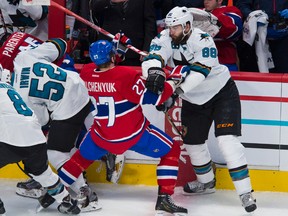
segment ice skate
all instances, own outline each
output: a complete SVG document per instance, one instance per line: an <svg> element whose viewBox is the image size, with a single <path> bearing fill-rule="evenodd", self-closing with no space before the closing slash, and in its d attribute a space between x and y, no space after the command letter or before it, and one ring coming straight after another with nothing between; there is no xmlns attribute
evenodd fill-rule
<svg viewBox="0 0 288 216"><path fill-rule="evenodd" d="M106 169L106 180L113 183L118 183L118 182L120 178L121 177L125 162L125 156L123 155L115 155L110 153L106 153L108 154L104 156L103 159L105 161Z"/></svg>
<svg viewBox="0 0 288 216"><path fill-rule="evenodd" d="M167 213L173 214L175 216L186 216L188 215L188 211L187 209L176 205L172 199L170 195L166 194L159 194L158 197L157 202L155 208L156 212L155 216L161 216Z"/></svg>
<svg viewBox="0 0 288 216"><path fill-rule="evenodd" d="M183 187L183 194L186 195L206 194L214 193L216 191L215 189L216 181L214 178L213 180L207 183L202 183L196 180L195 181L189 182Z"/></svg>
<svg viewBox="0 0 288 216"><path fill-rule="evenodd" d="M240 199L242 203L242 206L245 208L246 212L250 212L248 213L255 211L257 208L256 201L257 200L253 198L252 193L253 192L250 192L240 195Z"/></svg>
<svg viewBox="0 0 288 216"><path fill-rule="evenodd" d="M18 182L16 188L16 194L22 196L32 198L36 198L36 199L42 196L46 193L46 190L42 187L40 183L31 178L26 181L22 182Z"/></svg>
<svg viewBox="0 0 288 216"><path fill-rule="evenodd" d="M6 211L4 207L4 204L0 198L0 214L1 216L5 216L5 213Z"/></svg>
<svg viewBox="0 0 288 216"><path fill-rule="evenodd" d="M36 213L37 213L43 210L43 209L47 208L55 202L55 199L50 195L46 192L46 193L38 198L39 204L36 208Z"/></svg>
<svg viewBox="0 0 288 216"><path fill-rule="evenodd" d="M82 210L78 207L77 202L77 200L75 200L71 199L70 195L67 195L63 200L61 204L57 208L59 212L63 214L76 215L80 213L81 211Z"/></svg>
<svg viewBox="0 0 288 216"><path fill-rule="evenodd" d="M58 204L59 202L58 211L64 214L78 214L82 211L81 210L78 206L77 200L72 199L70 195L61 182L59 178L58 180L55 184L48 187L47 188L47 192L39 198L38 197L39 204L37 208L36 209L36 213L37 213L47 208L55 202L55 200Z"/></svg>
<svg viewBox="0 0 288 216"><path fill-rule="evenodd" d="M67 195L60 204L57 208L60 213L65 214L79 214L81 211L77 204L77 200L75 200L71 199L70 195ZM44 195L39 198L38 197L39 204L36 208L36 213L37 213L47 208L51 205L56 201L52 196L47 193L44 194Z"/></svg>
<svg viewBox="0 0 288 216"><path fill-rule="evenodd" d="M81 209L81 212L88 212L100 210L102 207L98 202L98 198L96 193L91 191L91 188L87 185L80 188L80 195L79 193L76 197L78 207Z"/></svg>

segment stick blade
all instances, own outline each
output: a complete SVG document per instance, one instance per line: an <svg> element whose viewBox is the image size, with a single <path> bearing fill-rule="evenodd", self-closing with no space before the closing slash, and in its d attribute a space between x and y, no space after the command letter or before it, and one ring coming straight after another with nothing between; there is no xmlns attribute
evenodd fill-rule
<svg viewBox="0 0 288 216"><path fill-rule="evenodd" d="M27 6L40 5L50 6L51 4L51 0L22 0L23 5Z"/></svg>

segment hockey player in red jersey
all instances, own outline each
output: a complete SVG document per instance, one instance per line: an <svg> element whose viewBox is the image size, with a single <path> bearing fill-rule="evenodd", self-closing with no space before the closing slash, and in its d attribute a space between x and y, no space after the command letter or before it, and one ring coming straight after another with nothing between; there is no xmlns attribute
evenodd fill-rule
<svg viewBox="0 0 288 216"><path fill-rule="evenodd" d="M226 6L222 5L223 0L204 0L204 4L205 10L211 13L217 17L221 27L218 34L214 38L216 46L218 50L218 54L219 62L227 66L230 71L238 71L237 60L237 51L235 42L242 34L243 27L242 20L242 15L240 11L237 7L233 6Z"/></svg>
<svg viewBox="0 0 288 216"><path fill-rule="evenodd" d="M161 158L157 168L157 180L159 187L158 197L155 209L159 214L166 212L176 215L187 215L187 209L179 206L175 205L171 197L174 192L177 176L180 151L179 143L175 141L165 133L150 123L143 113L141 104L148 104L159 105L168 99L172 94L177 86L185 77L185 68L174 70L167 78L165 82L165 72L160 68L155 67L148 70L148 76L146 80L143 77L141 72L138 72L131 68L123 66L115 66L116 51L112 43L105 40L100 40L90 45L90 58L94 63L90 64L83 68L81 75L87 86L89 93L94 99L96 110L94 118L94 123L83 140L79 148L69 161L67 161L58 173L66 186L70 185L77 179L81 172L89 167L94 161L99 159L109 151L114 154L122 154L127 150L131 150L141 154L156 158Z"/></svg>

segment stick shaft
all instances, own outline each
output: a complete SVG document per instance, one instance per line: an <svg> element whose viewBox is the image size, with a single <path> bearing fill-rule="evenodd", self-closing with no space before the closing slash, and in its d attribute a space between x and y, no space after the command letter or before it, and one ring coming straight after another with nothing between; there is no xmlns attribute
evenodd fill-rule
<svg viewBox="0 0 288 216"><path fill-rule="evenodd" d="M64 7L57 3L53 1L51 1L51 6L55 7L61 10L67 14L74 17L78 20L90 27L107 36L111 38L112 40L114 37L114 35L105 30L91 22L78 15ZM127 49L128 48L137 53L144 56L148 55L144 52L131 45L127 45Z"/></svg>
<svg viewBox="0 0 288 216"><path fill-rule="evenodd" d="M6 24L4 18L1 8L0 10L0 19L2 23L2 25L4 29L5 34L9 33L8 32Z"/></svg>
<svg viewBox="0 0 288 216"><path fill-rule="evenodd" d="M168 112L165 112L165 115L168 121L172 127L178 134L181 138L183 141L183 135L181 131L180 133L180 131L175 124L172 119Z"/></svg>

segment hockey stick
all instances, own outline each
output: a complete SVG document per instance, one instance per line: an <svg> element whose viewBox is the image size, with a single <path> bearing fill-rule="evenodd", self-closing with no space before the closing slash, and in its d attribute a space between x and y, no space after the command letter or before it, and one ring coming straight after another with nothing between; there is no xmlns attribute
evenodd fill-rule
<svg viewBox="0 0 288 216"><path fill-rule="evenodd" d="M89 21L85 19L71 11L57 3L53 1L51 1L51 6L55 7L69 15L74 17L78 20L90 27L107 36L111 38L112 40L114 37L114 35L105 30ZM131 45L127 45L126 47L139 54L144 56L148 55L146 53L142 51Z"/></svg>
<svg viewBox="0 0 288 216"><path fill-rule="evenodd" d="M105 35L111 38L112 40L114 37L114 35L105 30L91 22L85 19L71 11L57 3L51 0L23 0L23 5L50 5L56 8L57 8L67 14L74 17L81 22L92 28ZM126 47L139 54L145 56L147 56L147 53L144 52L131 45L127 44Z"/></svg>
<svg viewBox="0 0 288 216"><path fill-rule="evenodd" d="M172 127L177 133L181 138L183 141L184 136L183 135L181 131L180 133L180 131L175 124L172 119L167 110L165 113L164 111L165 115L165 116Z"/></svg>
<svg viewBox="0 0 288 216"><path fill-rule="evenodd" d="M4 28L4 33L7 34L8 33L7 26L5 22L3 14L1 8L0 10L0 19L2 23L2 27Z"/></svg>

